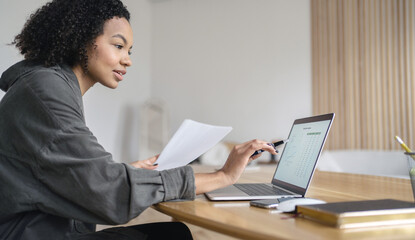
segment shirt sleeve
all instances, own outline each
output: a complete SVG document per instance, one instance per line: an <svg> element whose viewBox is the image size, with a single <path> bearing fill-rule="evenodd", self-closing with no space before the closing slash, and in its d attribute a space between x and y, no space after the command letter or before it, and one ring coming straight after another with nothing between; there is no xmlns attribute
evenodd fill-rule
<svg viewBox="0 0 415 240"><path fill-rule="evenodd" d="M137 216L148 207L158 202L176 199L194 199L195 195L194 176L192 168L188 166L159 172L154 170L138 169L126 164L113 162L111 155L103 149L89 130L85 127L76 127L59 132L55 138L46 146L40 150L34 172L43 186L38 197L37 207L45 212L65 217L77 219L85 222L111 224L122 224Z"/></svg>
<svg viewBox="0 0 415 240"><path fill-rule="evenodd" d="M1 148L14 158L8 158L7 166L10 166L7 177L10 184L8 194L12 185L16 190L16 195L12 195L13 201L10 212L19 211L38 211L89 223L108 224L124 224L153 204L174 199L194 199L195 195L194 175L190 166L164 171L138 169L126 164L115 162L110 154L106 152L85 124L82 106L82 97L76 77L72 72L56 68L47 68L27 74L8 91L8 101L2 105L8 114L3 121L6 125L0 129L5 129L2 138L10 139Z"/></svg>
<svg viewBox="0 0 415 240"><path fill-rule="evenodd" d="M27 153L22 157L29 160L25 164L30 167L35 180L27 184L26 189L30 189L30 195L24 208L36 209L47 213L91 223L114 224L122 224L137 216L148 207L156 203L173 199L194 199L195 195L194 175L191 167L185 167L163 171L138 169L126 164L115 162L110 154L106 152L85 124L82 106L82 96L75 76L71 72L63 74L61 69L47 69L31 74L24 83L25 91L21 96L26 96L30 101L21 102L23 108L17 108L24 117L25 121L18 125L15 121L16 128L27 141L23 144L25 150L18 153Z"/></svg>

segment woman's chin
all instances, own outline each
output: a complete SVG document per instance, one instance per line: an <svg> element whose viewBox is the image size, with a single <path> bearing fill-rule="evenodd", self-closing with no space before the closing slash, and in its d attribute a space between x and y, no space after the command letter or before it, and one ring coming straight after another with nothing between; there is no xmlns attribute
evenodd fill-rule
<svg viewBox="0 0 415 240"><path fill-rule="evenodd" d="M113 82L104 84L101 85L105 85L104 86L112 89L116 89L117 88L119 83L116 81Z"/></svg>

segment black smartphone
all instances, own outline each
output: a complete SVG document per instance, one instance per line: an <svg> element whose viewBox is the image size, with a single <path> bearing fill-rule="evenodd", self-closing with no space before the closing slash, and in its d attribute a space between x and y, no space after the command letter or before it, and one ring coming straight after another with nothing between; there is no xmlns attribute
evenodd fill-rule
<svg viewBox="0 0 415 240"><path fill-rule="evenodd" d="M250 201L250 205L252 206L264 208L270 209L273 208L277 208L278 204L281 202L292 199L291 197L286 197L288 198L269 199L261 200L256 200Z"/></svg>

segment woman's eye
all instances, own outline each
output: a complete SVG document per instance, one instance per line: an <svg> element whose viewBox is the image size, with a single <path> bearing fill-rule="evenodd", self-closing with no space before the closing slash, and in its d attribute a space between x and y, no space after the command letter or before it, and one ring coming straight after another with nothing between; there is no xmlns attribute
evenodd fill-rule
<svg viewBox="0 0 415 240"><path fill-rule="evenodd" d="M121 49L124 47L121 45L117 45L119 44L115 45L116 48Z"/></svg>

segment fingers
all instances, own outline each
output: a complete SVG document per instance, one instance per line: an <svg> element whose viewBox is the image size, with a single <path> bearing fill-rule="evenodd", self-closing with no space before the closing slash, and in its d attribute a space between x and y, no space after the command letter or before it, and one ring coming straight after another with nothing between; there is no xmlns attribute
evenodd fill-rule
<svg viewBox="0 0 415 240"><path fill-rule="evenodd" d="M259 154L252 156L256 150L262 150L267 151L273 154L277 154L273 146L267 142L260 140L256 139L234 146L225 164L220 171L223 171L228 178L232 182L237 180L243 171L247 164L260 156Z"/></svg>
<svg viewBox="0 0 415 240"><path fill-rule="evenodd" d="M159 165L145 165L147 166L143 166L142 168L151 170L155 170L158 166Z"/></svg>
<svg viewBox="0 0 415 240"><path fill-rule="evenodd" d="M235 151L245 152L250 158L255 159L259 157L260 153L255 154L257 155L252 155L257 151L261 150L261 152L266 151L267 151L272 154L277 154L277 152L273 145L271 143L256 139L255 139L239 145L235 146Z"/></svg>
<svg viewBox="0 0 415 240"><path fill-rule="evenodd" d="M144 165L143 168L153 170L157 168L158 166L158 164L154 162L158 161L157 160L159 156L159 155L160 154L156 155L144 161Z"/></svg>
<svg viewBox="0 0 415 240"><path fill-rule="evenodd" d="M137 168L140 168L152 170L156 169L158 166L158 164L154 162L156 162L159 156L159 154L145 160L141 160L131 163L131 165Z"/></svg>
<svg viewBox="0 0 415 240"><path fill-rule="evenodd" d="M156 155L148 159L148 162L152 164L154 164L157 160L159 156L159 155L160 154Z"/></svg>

